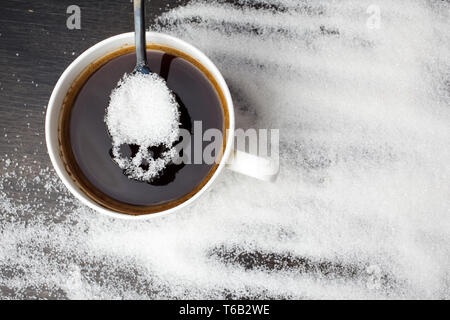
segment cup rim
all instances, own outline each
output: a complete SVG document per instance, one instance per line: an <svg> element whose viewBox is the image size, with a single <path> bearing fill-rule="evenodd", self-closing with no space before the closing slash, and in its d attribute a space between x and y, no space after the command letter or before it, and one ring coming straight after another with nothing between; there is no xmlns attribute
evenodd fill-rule
<svg viewBox="0 0 450 320"><path fill-rule="evenodd" d="M45 135L47 150L51 160L52 165L58 176L71 193L73 195L85 205L94 210L110 217L123 219L144 220L158 217L179 211L180 209L189 205L197 199L213 184L224 168L225 164L231 153L234 136L234 108L233 103L229 89L220 71L210 59L200 50L191 44L173 36L163 33L147 31L146 34L146 39L148 43L160 44L161 39L167 40L171 44L163 43L166 46L185 52L197 60L212 74L222 90L227 103L229 118L229 132L222 158L214 173L204 186L190 198L174 207L163 211L149 214L133 215L117 212L104 207L92 200L78 188L69 176L60 158L59 146L52 137L58 133L58 125L55 130L53 123L59 116L62 104L57 103L57 97L61 90L64 90L63 86L67 84L69 78L75 71L78 75L83 71L76 72L76 67L87 59L93 53L111 43L117 42L118 44L111 51L116 50L124 46L134 44L134 32L123 33L105 39L95 44L87 49L70 64L64 71L59 78L53 89L46 112L45 125ZM96 59L92 59L88 64L95 62Z"/></svg>

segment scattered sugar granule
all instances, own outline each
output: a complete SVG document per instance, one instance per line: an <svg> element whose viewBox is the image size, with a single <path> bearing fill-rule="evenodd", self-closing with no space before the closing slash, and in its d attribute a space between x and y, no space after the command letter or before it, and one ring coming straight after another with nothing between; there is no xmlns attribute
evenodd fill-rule
<svg viewBox="0 0 450 320"><path fill-rule="evenodd" d="M106 114L105 121L112 139L114 160L129 178L142 181L150 181L159 175L162 170L169 164L176 154L173 144L179 137L179 115L178 104L163 78L156 74L138 74L125 74L111 94L110 101ZM123 144L139 146L139 150L135 156L131 158L123 155L120 148ZM163 145L163 150L157 159L149 150L150 147L159 147Z"/></svg>

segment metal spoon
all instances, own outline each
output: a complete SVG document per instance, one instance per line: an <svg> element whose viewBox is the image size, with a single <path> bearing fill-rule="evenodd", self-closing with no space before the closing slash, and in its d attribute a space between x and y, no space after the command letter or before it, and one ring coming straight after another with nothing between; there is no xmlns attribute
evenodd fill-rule
<svg viewBox="0 0 450 320"><path fill-rule="evenodd" d="M151 71L147 64L146 48L145 31L145 9L144 0L134 0L134 11L135 33L135 40L136 54L137 62L134 71L145 74L150 74Z"/></svg>

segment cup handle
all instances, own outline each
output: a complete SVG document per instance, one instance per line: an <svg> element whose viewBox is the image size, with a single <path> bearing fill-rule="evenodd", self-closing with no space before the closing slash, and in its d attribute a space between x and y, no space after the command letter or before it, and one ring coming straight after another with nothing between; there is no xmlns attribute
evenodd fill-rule
<svg viewBox="0 0 450 320"><path fill-rule="evenodd" d="M238 150L234 149L231 154L226 166L232 171L240 173L260 180L274 182L278 176L279 170L279 162L273 159L269 158L261 157L248 153Z"/></svg>

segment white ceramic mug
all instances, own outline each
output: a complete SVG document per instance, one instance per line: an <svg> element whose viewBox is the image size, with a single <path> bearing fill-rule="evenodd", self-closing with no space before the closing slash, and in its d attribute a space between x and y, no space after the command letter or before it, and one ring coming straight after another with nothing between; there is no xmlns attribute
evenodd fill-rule
<svg viewBox="0 0 450 320"><path fill-rule="evenodd" d="M275 179L278 172L278 164L268 159L259 157L240 151L234 150L233 145L235 125L233 102L225 80L217 68L206 55L193 46L177 38L165 34L150 32L145 33L147 44L155 44L173 48L183 52L200 62L214 77L219 85L225 97L228 106L229 116L229 132L223 156L214 174L206 184L199 191L186 201L170 209L155 213L134 216L113 211L98 204L87 196L83 192L71 178L67 172L60 156L58 138L59 116L66 93L78 76L91 64L110 53L126 46L134 45L134 33L130 32L111 37L93 46L80 55L63 73L56 84L51 96L47 109L45 128L47 149L52 163L58 175L70 192L83 203L96 211L115 217L133 219L144 219L170 213L187 206L201 196L214 182L225 166L234 171L254 177L262 180L271 181Z"/></svg>

